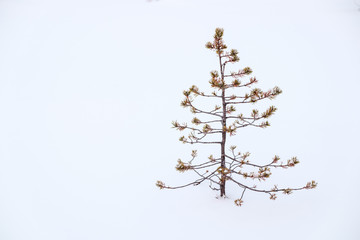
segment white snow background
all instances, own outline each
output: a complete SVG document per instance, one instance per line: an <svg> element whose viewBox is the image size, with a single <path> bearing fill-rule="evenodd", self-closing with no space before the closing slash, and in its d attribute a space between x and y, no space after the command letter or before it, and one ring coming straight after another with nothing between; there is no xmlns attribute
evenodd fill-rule
<svg viewBox="0 0 360 240"><path fill-rule="evenodd" d="M163 0L148 2L144 0L67 0L57 1L35 0L0 0L0 240L19 240L176 239L342 239L353 240L360 239L360 186L360 142L359 88L360 84L360 10L353 0L307 0L299 1L277 0L272 1L260 0ZM174 168L177 158L187 159L192 149L198 149L200 157L206 157L219 149L182 145L178 140L180 133L171 128L171 120L186 121L191 120L191 114L180 106L183 90L196 83L203 91L211 91L208 83L210 71L217 69L217 56L203 46L211 40L216 27L225 28L224 39L228 46L239 50L240 62L237 67L251 66L259 82L258 87L266 90L276 85L283 89L283 94L262 106L276 105L278 111L270 120L272 127L265 129L248 128L231 138L241 152L249 151L253 162L266 163L277 153L284 161L296 155L301 162L297 167L274 172L271 179L280 186L298 187L313 179L319 183L318 189L295 192L288 197L280 193L276 201L269 200L269 195L246 192L243 207L236 207L232 202L241 195L241 189L229 186L228 199L216 200L217 194L205 184L180 190L160 190L154 185L157 179L171 185L184 184L196 177L189 173L177 173Z"/></svg>

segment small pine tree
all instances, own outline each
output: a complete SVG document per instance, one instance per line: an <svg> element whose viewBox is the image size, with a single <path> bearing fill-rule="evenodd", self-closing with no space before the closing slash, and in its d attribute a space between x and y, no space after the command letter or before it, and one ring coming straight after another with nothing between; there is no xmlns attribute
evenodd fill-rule
<svg viewBox="0 0 360 240"><path fill-rule="evenodd" d="M240 181L239 178L265 180L270 177L272 168L285 168L293 167L299 163L298 159L294 157L290 159L285 163L279 162L280 158L276 155L268 164L262 165L255 164L249 161L250 153L245 153L235 152L236 146L227 147L230 151L226 152L227 146L227 136L231 136L235 135L238 129L250 126L265 128L270 125L267 119L274 114L277 109L272 105L265 111L261 113L257 110L253 109L250 115L236 114L236 105L254 104L265 99L273 99L282 92L280 88L276 87L265 92L258 88L253 87L258 81L255 77L251 77L246 81L241 81L240 79L250 75L252 72L251 68L247 67L236 72L227 73L225 70L228 64L239 62L238 51L234 49L226 52L227 47L223 40L224 29L218 28L215 30L214 41L206 43L206 48L215 51L219 62L219 71L212 71L211 74L210 86L216 90L209 94L202 93L195 84L187 90L183 91L185 98L180 105L190 109L192 113L201 115L211 119L203 121L194 116L191 126L185 123L181 124L175 120L172 124L174 128L180 131L189 130L190 134L187 137L183 136L179 139L182 143L195 144L211 144L220 146L219 156L210 155L205 161L195 164L194 161L197 156L197 151L193 150L191 154L191 161L185 162L179 159L176 166L176 170L180 172L193 171L200 177L196 180L185 185L173 187L165 185L162 181L157 181L156 185L161 189L176 189L194 185L198 185L205 181L209 181L209 187L214 190L219 191L221 197L226 197L226 185L228 181L232 182L239 186L242 190L240 197L234 201L237 206L241 206L243 202L243 197L246 190L268 194L271 200L276 200L276 193L281 192L285 194L291 194L294 190L313 189L318 185L315 181L308 182L305 186L297 188L279 188L275 185L272 189L261 189L254 185L250 186ZM201 109L194 104L195 97L209 98L218 100L221 104L216 106L211 110L206 111ZM233 92L242 88L250 88L250 91L242 95L228 93ZM247 166L256 170L249 172L243 171ZM213 135L217 140L204 141Z"/></svg>

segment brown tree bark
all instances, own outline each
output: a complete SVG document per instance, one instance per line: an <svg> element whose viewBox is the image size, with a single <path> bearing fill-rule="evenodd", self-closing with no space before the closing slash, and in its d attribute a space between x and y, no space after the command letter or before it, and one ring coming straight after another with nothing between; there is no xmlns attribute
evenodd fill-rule
<svg viewBox="0 0 360 240"><path fill-rule="evenodd" d="M222 88L222 93L221 97L222 101L222 109L223 113L222 118L222 130L221 151L221 174L220 191L220 195L221 197L225 197L226 191L226 176L225 172L226 164L225 146L226 144L226 111L225 90L225 85L224 83L224 88ZM219 55L218 53L220 69L221 77L222 82L224 82L224 71L221 59L221 54L219 48Z"/></svg>

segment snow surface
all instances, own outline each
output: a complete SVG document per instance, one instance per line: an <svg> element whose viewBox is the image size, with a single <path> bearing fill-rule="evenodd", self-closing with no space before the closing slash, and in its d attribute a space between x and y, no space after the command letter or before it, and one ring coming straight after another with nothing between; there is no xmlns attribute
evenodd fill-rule
<svg viewBox="0 0 360 240"><path fill-rule="evenodd" d="M299 1L277 0L272 1L258 0L161 0L157 1L133 0L70 0L55 1L35 0L0 0L0 240L127 239L275 239L360 239L359 220L360 176L358 172L360 165L359 143L360 125L359 100L360 74L360 13L354 0L307 0ZM297 192L289 196L280 195L276 201L269 200L268 196L246 192L243 207L236 207L232 202L242 194L240 189L229 187L227 199L218 199L206 184L176 191L160 191L155 186L156 179L175 186L193 179L193 175L176 173L174 167L178 158L186 159L193 147L178 143L179 133L170 128L172 120L187 121L192 116L179 106L183 90L194 84L205 90L208 86L209 72L217 68L216 56L203 47L211 38L216 27L225 28L225 40L229 47L239 49L240 67L250 66L259 80L259 87L266 89L279 85L284 93L269 104L275 105L279 110L270 120L272 126L267 129L246 129L233 138L240 151L249 151L254 162L266 162L276 154L284 160L296 155L301 163L295 168L274 173L272 180L282 186L300 186L313 179L319 183L317 190ZM198 148L199 155L207 156L212 153L210 148Z"/></svg>

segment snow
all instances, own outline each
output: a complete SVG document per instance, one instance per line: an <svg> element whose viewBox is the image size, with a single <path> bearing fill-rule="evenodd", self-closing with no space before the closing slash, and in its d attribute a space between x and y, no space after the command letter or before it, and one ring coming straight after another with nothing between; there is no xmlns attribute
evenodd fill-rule
<svg viewBox="0 0 360 240"><path fill-rule="evenodd" d="M353 0L284 1L186 0L133 1L95 0L87 1L1 0L0 8L0 239L8 240L77 239L237 239L241 238L298 239L360 239L358 224L360 188L358 142L360 132L358 104L360 53L360 12ZM270 179L279 186L301 186L313 179L319 183L318 189L293 193L288 196L280 194L274 202L267 195L245 192L243 207L236 207L232 202L241 195L241 190L230 185L227 199L220 199L206 184L175 191L157 189L154 182L161 180L170 185L182 184L193 179L193 175L176 173L174 167L178 158L186 159L194 148L177 142L180 134L171 128L171 120L183 122L191 119L191 115L179 106L183 90L195 84L204 91L208 89L209 72L217 68L216 56L203 47L211 38L216 27L225 28L224 39L228 46L239 50L240 62L238 67L250 66L259 81L258 86L265 90L277 85L284 91L278 98L257 108L275 105L278 109L268 129L245 129L231 139L241 152L250 151L253 162L268 162L277 154L284 161L296 155L301 163L294 168L274 172ZM199 157L213 154L216 149L198 147Z"/></svg>

